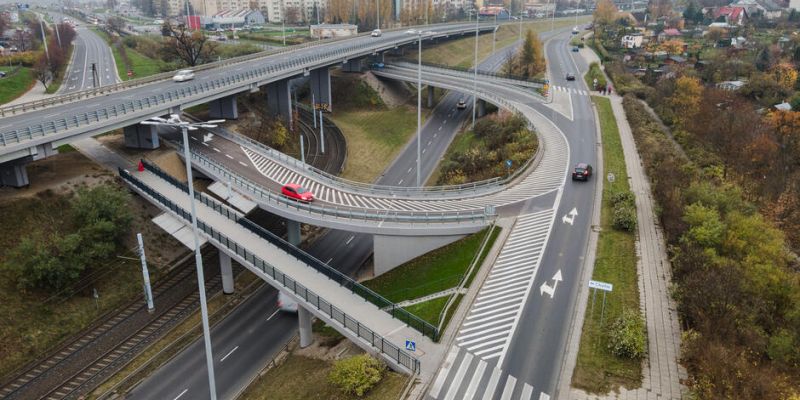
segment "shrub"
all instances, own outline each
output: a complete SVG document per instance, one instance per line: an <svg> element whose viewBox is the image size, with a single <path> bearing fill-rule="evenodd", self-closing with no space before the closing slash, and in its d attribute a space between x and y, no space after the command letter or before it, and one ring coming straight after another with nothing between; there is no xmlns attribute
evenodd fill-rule
<svg viewBox="0 0 800 400"><path fill-rule="evenodd" d="M614 206L613 211L613 218L612 225L614 229L632 232L636 229L637 223L636 208L629 205L620 203Z"/></svg>
<svg viewBox="0 0 800 400"><path fill-rule="evenodd" d="M614 322L610 330L610 339L609 348L615 356L620 357L634 359L642 358L646 353L646 334L644 322L639 312L634 310L626 309Z"/></svg>
<svg viewBox="0 0 800 400"><path fill-rule="evenodd" d="M328 377L329 382L341 389L345 394L354 395L361 397L377 384L381 380L386 367L381 361L372 357L368 354L360 355L337 361L334 365Z"/></svg>

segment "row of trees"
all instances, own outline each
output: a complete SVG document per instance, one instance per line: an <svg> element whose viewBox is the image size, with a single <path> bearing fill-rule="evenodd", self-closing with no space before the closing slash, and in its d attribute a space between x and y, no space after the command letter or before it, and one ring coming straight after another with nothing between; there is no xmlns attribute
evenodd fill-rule
<svg viewBox="0 0 800 400"><path fill-rule="evenodd" d="M785 399L798 393L800 372L800 353L796 351L800 343L800 280L786 253L783 233L775 228L744 199L747 195L732 181L723 179L720 172L711 166L695 162L714 155L714 153L694 154L695 148L688 148L690 160L665 135L657 123L637 100L626 95L624 105L647 170L653 182L652 189L661 209L660 216L673 257L673 275L676 285L675 293L683 322L688 329L684 336L683 361L689 371L691 388L697 398L738 398ZM711 130L723 127L722 121L706 121ZM731 103L730 113L747 111L735 103ZM724 111L722 119L739 117ZM732 127L743 121L724 121ZM701 112L710 117L702 108L706 101L700 101ZM692 123L684 120L682 124L688 127Z"/></svg>
<svg viewBox="0 0 800 400"><path fill-rule="evenodd" d="M128 233L132 217L130 210L130 199L128 193L116 186L103 185L88 189L80 189L72 200L68 209L64 211L67 217L64 224L60 226L38 226L15 247L11 249L2 267L16 282L20 289L60 290L73 284L97 265L111 258L118 249L124 235Z"/></svg>

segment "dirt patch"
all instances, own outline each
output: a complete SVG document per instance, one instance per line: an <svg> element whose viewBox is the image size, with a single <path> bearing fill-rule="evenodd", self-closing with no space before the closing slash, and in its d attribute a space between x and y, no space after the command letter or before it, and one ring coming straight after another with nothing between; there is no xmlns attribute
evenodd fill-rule
<svg viewBox="0 0 800 400"><path fill-rule="evenodd" d="M70 152L53 156L46 159L33 162L27 165L28 176L31 183L29 187L19 188L4 187L0 188L0 204L6 201L23 198L28 198L46 190L50 190L57 194L69 193L79 186L91 186L114 179L113 175L78 152Z"/></svg>
<svg viewBox="0 0 800 400"><path fill-rule="evenodd" d="M96 140L116 153L129 160L133 164L140 159L155 160L162 156L175 153L174 149L162 141L161 146L157 149L150 150L131 148L125 146L122 130L116 130L110 133L95 137Z"/></svg>
<svg viewBox="0 0 800 400"><path fill-rule="evenodd" d="M393 80L383 80L379 79L371 72L362 74L361 78L377 93L385 104L390 107L396 107L407 103L413 94L404 82Z"/></svg>
<svg viewBox="0 0 800 400"><path fill-rule="evenodd" d="M328 347L324 345L326 341L325 338L319 335L315 334L315 340L311 345L305 348L298 348L294 350L293 354L310 358L329 361L332 360L336 360L363 353L363 350L354 344L349 340L342 340L337 344L331 347Z"/></svg>

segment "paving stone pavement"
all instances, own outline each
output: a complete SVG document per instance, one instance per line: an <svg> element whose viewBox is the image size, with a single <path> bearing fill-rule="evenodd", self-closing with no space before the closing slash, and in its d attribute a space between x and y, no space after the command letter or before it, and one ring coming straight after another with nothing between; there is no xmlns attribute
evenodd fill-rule
<svg viewBox="0 0 800 400"><path fill-rule="evenodd" d="M636 248L639 259L637 266L641 308L646 317L646 322L648 337L648 357L643 362L643 380L641 388L630 390L622 388L618 393L611 393L604 395L592 395L577 389L570 389L569 399L682 399L687 393L687 388L680 383L688 376L685 370L679 363L681 334L675 302L668 293L671 282L671 269L666 251L663 233L658 225L653 205L649 182L637 150L622 104L622 98L616 95L606 96L610 98L619 129L631 187L636 197L638 224L638 237ZM578 348L569 349L577 353ZM571 375L563 379L571 379Z"/></svg>

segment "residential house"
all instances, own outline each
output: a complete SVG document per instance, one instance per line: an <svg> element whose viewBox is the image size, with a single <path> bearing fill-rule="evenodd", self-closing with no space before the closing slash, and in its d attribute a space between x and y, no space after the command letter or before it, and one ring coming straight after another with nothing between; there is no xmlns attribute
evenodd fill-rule
<svg viewBox="0 0 800 400"><path fill-rule="evenodd" d="M670 55L664 60L664 64L667 65L684 65L686 62L686 58L685 58L681 56L674 55Z"/></svg>
<svg viewBox="0 0 800 400"><path fill-rule="evenodd" d="M243 9L241 10L223 10L212 16L210 21L203 21L211 25L216 29L223 28L230 28L235 27L240 28L245 26L265 24L265 19L261 12L257 10Z"/></svg>
<svg viewBox="0 0 800 400"><path fill-rule="evenodd" d="M714 22L724 22L731 26L741 26L745 24L749 18L748 14L744 7L730 6L716 7L711 13Z"/></svg>
<svg viewBox="0 0 800 400"><path fill-rule="evenodd" d="M765 18L770 20L780 18L783 9L772 0L739 0L731 5L731 6L744 8L748 15L749 16L760 14Z"/></svg>
<svg viewBox="0 0 800 400"><path fill-rule="evenodd" d="M740 80L736 80L734 81L725 81L717 83L716 86L718 89L730 91L735 91L740 89L747 83L744 81Z"/></svg>
<svg viewBox="0 0 800 400"><path fill-rule="evenodd" d="M681 37L682 36L681 32L677 29L673 28L668 28L659 33L657 38L659 42L663 42L663 41Z"/></svg>
<svg viewBox="0 0 800 400"><path fill-rule="evenodd" d="M630 49L642 47L643 39L643 35L640 33L634 33L636 34L624 35L621 40L621 44L622 48Z"/></svg>

